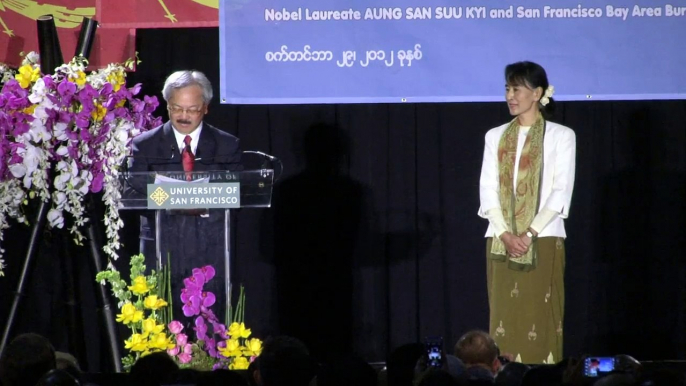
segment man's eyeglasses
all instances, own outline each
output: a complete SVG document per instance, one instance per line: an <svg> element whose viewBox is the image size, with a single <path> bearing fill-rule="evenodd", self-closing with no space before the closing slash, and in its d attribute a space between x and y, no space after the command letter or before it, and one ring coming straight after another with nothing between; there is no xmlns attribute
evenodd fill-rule
<svg viewBox="0 0 686 386"><path fill-rule="evenodd" d="M192 116L196 116L202 113L203 113L204 110L195 108L191 109L185 109L177 107L169 107L168 105L168 110L170 114L179 115L183 114L184 112Z"/></svg>

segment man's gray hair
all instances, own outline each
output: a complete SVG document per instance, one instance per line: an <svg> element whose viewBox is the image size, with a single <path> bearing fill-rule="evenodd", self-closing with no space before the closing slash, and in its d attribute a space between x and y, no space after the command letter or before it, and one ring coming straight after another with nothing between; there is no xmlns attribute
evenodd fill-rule
<svg viewBox="0 0 686 386"><path fill-rule="evenodd" d="M162 92L164 100L168 102L171 94L174 90L194 85L197 85L201 87L205 104L209 104L213 96L213 90L210 82L202 72L196 71L177 71L170 75L166 80Z"/></svg>

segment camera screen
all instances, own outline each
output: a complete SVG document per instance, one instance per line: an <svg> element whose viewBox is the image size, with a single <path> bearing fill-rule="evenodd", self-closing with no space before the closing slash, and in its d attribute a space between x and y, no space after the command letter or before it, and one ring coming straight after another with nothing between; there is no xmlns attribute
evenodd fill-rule
<svg viewBox="0 0 686 386"><path fill-rule="evenodd" d="M609 373L614 370L614 357L591 357L585 359L585 376L590 377L596 377L604 375Z"/></svg>
<svg viewBox="0 0 686 386"><path fill-rule="evenodd" d="M427 362L428 367L441 368L443 359L442 354L443 341L442 337L427 337L425 340L425 346L426 350Z"/></svg>
<svg viewBox="0 0 686 386"><path fill-rule="evenodd" d="M427 347L428 361L428 365L431 367L441 367L441 351L440 347L431 345Z"/></svg>

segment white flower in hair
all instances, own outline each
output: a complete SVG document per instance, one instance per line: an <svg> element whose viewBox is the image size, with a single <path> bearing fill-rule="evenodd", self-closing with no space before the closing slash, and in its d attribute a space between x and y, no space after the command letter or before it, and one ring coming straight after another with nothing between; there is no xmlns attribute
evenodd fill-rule
<svg viewBox="0 0 686 386"><path fill-rule="evenodd" d="M542 106L546 106L550 102L550 98L551 98L554 92L554 88L551 84L546 90L543 97L540 99L540 103Z"/></svg>
<svg viewBox="0 0 686 386"><path fill-rule="evenodd" d="M551 84L546 90L545 94L543 95L549 98L553 96L554 90L554 88Z"/></svg>

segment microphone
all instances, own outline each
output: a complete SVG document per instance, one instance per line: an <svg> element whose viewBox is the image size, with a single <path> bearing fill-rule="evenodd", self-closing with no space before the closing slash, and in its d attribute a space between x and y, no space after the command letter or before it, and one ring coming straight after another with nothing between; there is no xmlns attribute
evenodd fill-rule
<svg viewBox="0 0 686 386"><path fill-rule="evenodd" d="M267 154L263 152L258 151L246 150L247 151L243 151L243 153L255 154L260 155L270 160L270 161L274 161L278 160L278 158L271 155Z"/></svg>
<svg viewBox="0 0 686 386"><path fill-rule="evenodd" d="M213 161L220 160L235 156L235 153L227 154L208 157L198 157L193 160L199 161L204 164L213 163ZM243 154L247 153L250 154L256 154L261 156L271 161L276 161L281 162L277 157L258 151L252 151L248 150L246 151L242 151ZM221 163L228 163L226 162L218 162Z"/></svg>
<svg viewBox="0 0 686 386"><path fill-rule="evenodd" d="M246 150L242 152L245 154L255 154L263 157L264 161L261 166L262 169L270 169L275 170L274 163L278 163L279 167L279 172L275 174L274 181L275 182L280 178L284 170L284 166L282 161L278 158L260 151Z"/></svg>
<svg viewBox="0 0 686 386"><path fill-rule="evenodd" d="M210 157L198 157L194 158L194 161L198 161L203 164L207 165L216 164L237 164L239 163L228 161L233 157L235 157L235 152L230 154L218 155Z"/></svg>

